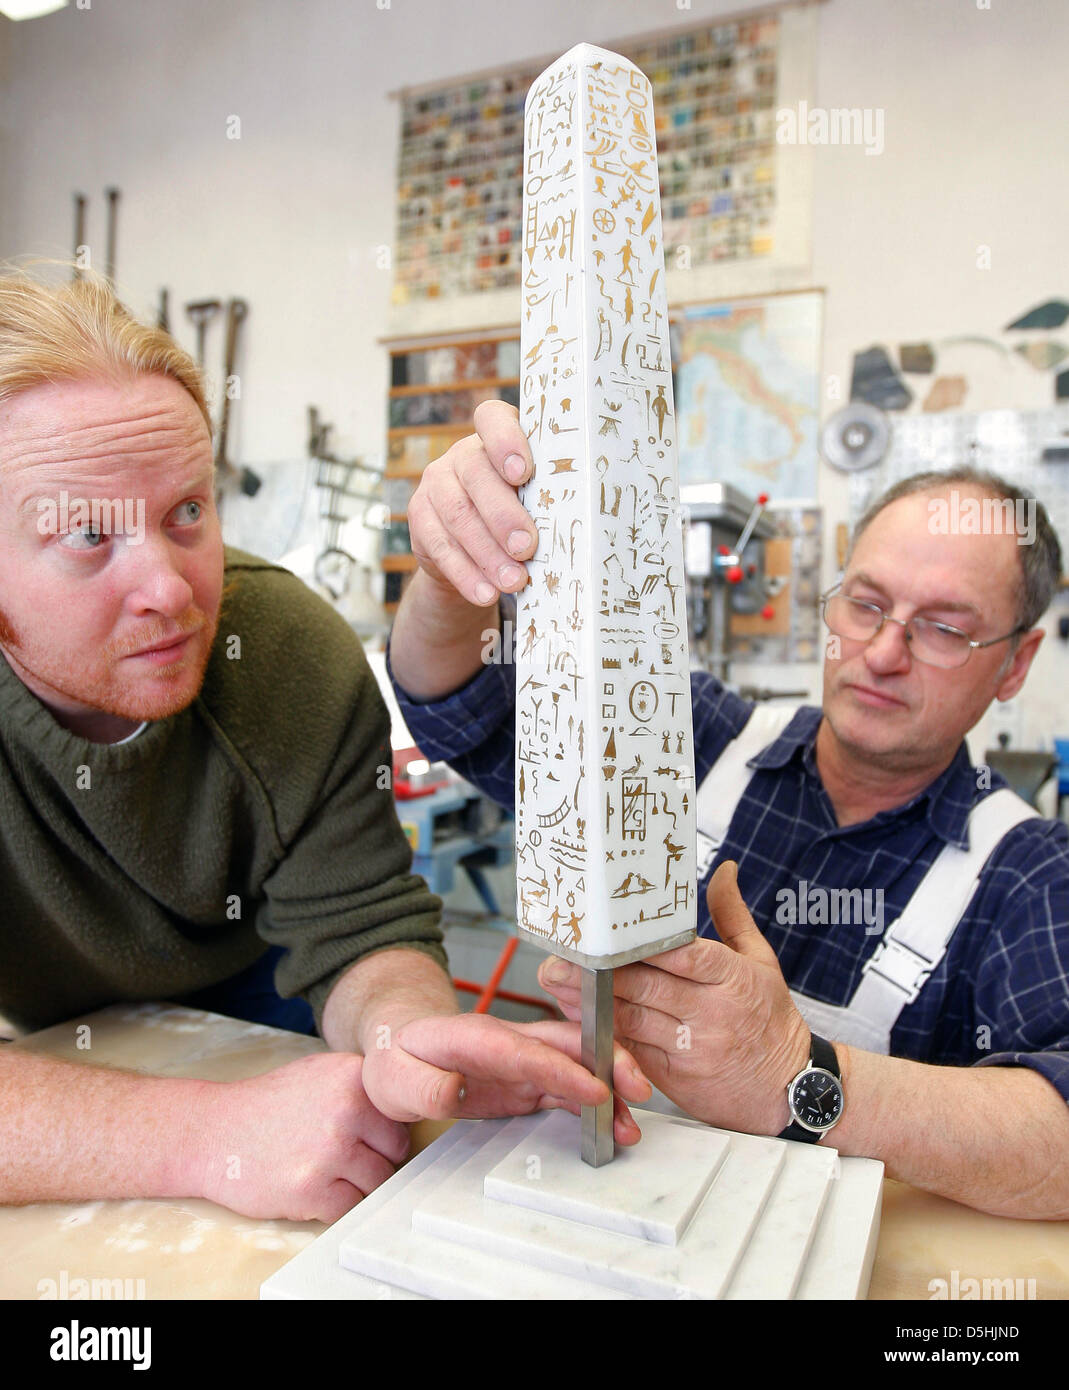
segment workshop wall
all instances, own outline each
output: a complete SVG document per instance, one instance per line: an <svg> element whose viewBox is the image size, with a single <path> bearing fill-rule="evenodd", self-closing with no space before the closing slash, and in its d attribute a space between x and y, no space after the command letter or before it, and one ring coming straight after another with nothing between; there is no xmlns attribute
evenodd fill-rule
<svg viewBox="0 0 1069 1390"><path fill-rule="evenodd" d="M136 4L94 2L19 26L0 21L0 254L70 254L73 191L90 194L89 240L103 263L104 187L122 188L117 264L120 290L139 312L153 313L161 285L169 286L175 335L193 347L184 301L241 294L251 303L233 454L250 465L305 458L306 406L313 402L335 426L337 453L383 457L388 358L375 339L390 330L390 273L377 265L393 236L398 107L389 92L562 51L579 40L606 41L760 7L735 0L627 0L541 0L537 6L496 0L312 0L298 7L279 0L141 0ZM886 147L875 157L856 146L815 149L812 284L826 288L824 363L828 413L846 401L853 352L868 345L997 332L1026 307L1068 289L1063 240L1069 213L1069 183L1059 173L1056 145L1063 118L1060 82L1042 64L1069 44L1069 7L1031 0L979 9L973 0L832 0L821 6L813 105L882 109ZM1046 741L1058 723L1069 667L1066 645L1051 641L1023 700L1021 742ZM965 409L1049 405L1049 390L1038 373L1019 363L998 378L977 369ZM821 464L820 499L825 508L828 578L834 571L834 523L847 515L846 482ZM765 684L818 686L817 670L763 667L735 674ZM221 356L221 327L211 349Z"/></svg>

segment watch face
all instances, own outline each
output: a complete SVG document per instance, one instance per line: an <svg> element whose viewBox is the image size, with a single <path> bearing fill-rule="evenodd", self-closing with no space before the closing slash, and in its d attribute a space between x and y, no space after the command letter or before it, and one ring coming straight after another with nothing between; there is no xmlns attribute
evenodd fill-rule
<svg viewBox="0 0 1069 1390"><path fill-rule="evenodd" d="M836 1123L842 1114L843 1106L843 1090L840 1082L831 1072L813 1067L801 1074L791 1085L788 1096L793 1118L805 1128L815 1131L824 1131Z"/></svg>

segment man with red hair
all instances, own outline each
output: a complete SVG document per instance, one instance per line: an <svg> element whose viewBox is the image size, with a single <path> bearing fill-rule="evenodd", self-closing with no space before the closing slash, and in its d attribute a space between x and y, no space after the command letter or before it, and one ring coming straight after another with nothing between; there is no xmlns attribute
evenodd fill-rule
<svg viewBox="0 0 1069 1390"><path fill-rule="evenodd" d="M343 620L285 569L223 547L215 504L210 422L196 365L165 333L137 324L103 283L90 279L51 289L20 273L0 274L0 863L6 898L0 946L0 1012L24 1029L40 1028L115 1002L179 998L226 1007L228 988L261 966L270 947L280 993L304 998L331 1050L234 1084L146 1077L0 1049L0 1202L204 1195L247 1215L332 1221L389 1176L408 1148L407 1122L426 1117L501 1115L604 1101L606 1088L579 1064L578 1028L566 1022L519 1026L459 1013L441 951L440 902L415 875L383 771L391 766L388 713L359 644ZM617 1088L634 1099L649 1093L633 1061L620 1053ZM618 1140L633 1143L638 1133L621 1107Z"/></svg>

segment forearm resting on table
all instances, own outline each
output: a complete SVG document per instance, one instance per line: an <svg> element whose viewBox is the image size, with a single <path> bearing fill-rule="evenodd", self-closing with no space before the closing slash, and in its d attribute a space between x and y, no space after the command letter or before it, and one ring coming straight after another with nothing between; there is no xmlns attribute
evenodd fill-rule
<svg viewBox="0 0 1069 1390"><path fill-rule="evenodd" d="M421 570L414 574L397 613L390 637L390 661L394 676L409 696L422 702L442 698L467 683L482 667L488 632L500 630L500 618L497 606L479 607L468 602L456 590L444 588Z"/></svg>
<svg viewBox="0 0 1069 1390"><path fill-rule="evenodd" d="M73 1201L113 1198L184 1197L197 1195L190 1183L197 1132L199 1101L206 1083L187 1079L159 1078L72 1063L7 1047L0 1054L0 1203L10 1205L53 1200Z"/></svg>
<svg viewBox="0 0 1069 1390"><path fill-rule="evenodd" d="M1026 1067L945 1067L884 1056L837 1044L847 1100L843 1118L826 1141L844 1155L876 1156L884 1162L887 1176L995 1215L1028 1219L1069 1219L1069 1108L1054 1087L1040 1074Z"/></svg>
<svg viewBox="0 0 1069 1390"><path fill-rule="evenodd" d="M322 1017L322 1036L333 1051L352 1051L365 1055L376 1048L389 1045L389 1034L384 1037L378 1030L384 1027L394 1032L413 1019L436 1015L456 1015L459 1007L449 978L437 963L423 952L397 947L378 951L357 962L338 980L327 999Z"/></svg>

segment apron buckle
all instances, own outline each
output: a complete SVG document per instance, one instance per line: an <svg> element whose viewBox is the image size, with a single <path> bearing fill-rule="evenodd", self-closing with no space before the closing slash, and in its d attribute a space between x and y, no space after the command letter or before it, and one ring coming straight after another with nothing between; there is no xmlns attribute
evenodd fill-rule
<svg viewBox="0 0 1069 1390"><path fill-rule="evenodd" d="M923 985L931 973L934 963L894 938L885 937L873 955L864 965L862 975L873 972L905 993L910 1004L916 1000Z"/></svg>

